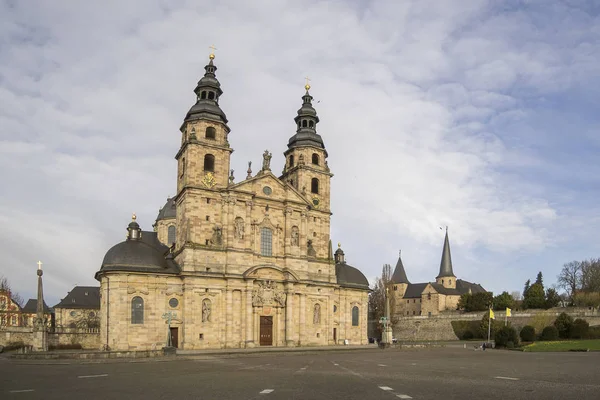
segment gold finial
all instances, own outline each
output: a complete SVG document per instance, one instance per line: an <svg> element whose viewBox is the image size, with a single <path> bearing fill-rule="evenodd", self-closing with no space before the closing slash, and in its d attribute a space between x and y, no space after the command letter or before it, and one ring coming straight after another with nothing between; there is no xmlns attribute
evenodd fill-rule
<svg viewBox="0 0 600 400"><path fill-rule="evenodd" d="M209 46L210 50L211 48L211 54L210 52L209 57L212 61L215 57L214 50L216 50L216 47L213 45Z"/></svg>
<svg viewBox="0 0 600 400"><path fill-rule="evenodd" d="M342 243L338 242L338 248L341 248L341 244Z"/></svg>
<svg viewBox="0 0 600 400"><path fill-rule="evenodd" d="M132 221L135 221L136 219L137 218L135 213L133 213L132 216Z"/></svg>
<svg viewBox="0 0 600 400"><path fill-rule="evenodd" d="M38 268L38 270L41 270L42 268L42 262L40 261L37 262Z"/></svg>
<svg viewBox="0 0 600 400"><path fill-rule="evenodd" d="M305 89L308 91L311 87L309 83L310 81L309 77L305 77L306 82L305 85Z"/></svg>

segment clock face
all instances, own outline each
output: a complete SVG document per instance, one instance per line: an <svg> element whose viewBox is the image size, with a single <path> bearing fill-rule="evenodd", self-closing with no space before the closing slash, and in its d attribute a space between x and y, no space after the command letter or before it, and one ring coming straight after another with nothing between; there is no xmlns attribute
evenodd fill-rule
<svg viewBox="0 0 600 400"><path fill-rule="evenodd" d="M211 188L216 185L216 180L213 174L214 173L208 172L204 177L202 180L202 182L206 187Z"/></svg>
<svg viewBox="0 0 600 400"><path fill-rule="evenodd" d="M179 303L178 299L174 298L171 298L169 301L169 303L170 307L175 308L179 305Z"/></svg>
<svg viewBox="0 0 600 400"><path fill-rule="evenodd" d="M320 200L317 196L313 197L312 202L315 207L319 207L320 205Z"/></svg>
<svg viewBox="0 0 600 400"><path fill-rule="evenodd" d="M270 195L272 193L272 189L268 186L264 186L266 187L263 187L263 193L267 195Z"/></svg>

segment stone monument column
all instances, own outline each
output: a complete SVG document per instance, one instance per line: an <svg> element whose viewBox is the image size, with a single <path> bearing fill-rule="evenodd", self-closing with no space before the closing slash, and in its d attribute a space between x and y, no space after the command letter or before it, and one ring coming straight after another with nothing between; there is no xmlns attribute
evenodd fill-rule
<svg viewBox="0 0 600 400"><path fill-rule="evenodd" d="M33 334L33 347L35 351L48 351L47 328L44 319L44 312L43 285L42 279L43 271L41 267L42 265L41 261L38 261L38 268L37 272L38 278L37 303L36 316L34 323Z"/></svg>

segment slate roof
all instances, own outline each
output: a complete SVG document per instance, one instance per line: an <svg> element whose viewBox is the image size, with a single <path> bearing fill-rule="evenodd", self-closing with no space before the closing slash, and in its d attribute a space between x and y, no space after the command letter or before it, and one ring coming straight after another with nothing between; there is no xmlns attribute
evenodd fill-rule
<svg viewBox="0 0 600 400"><path fill-rule="evenodd" d="M410 283L407 277L401 258L401 256L399 256L394 272L392 275L391 280L394 283Z"/></svg>
<svg viewBox="0 0 600 400"><path fill-rule="evenodd" d="M168 274L177 274L181 271L169 252L169 248L160 242L157 236L157 232L141 231L141 240L136 240L128 239L112 247L106 254L102 263L101 269L96 274L96 279L99 280L99 273L110 271L125 271L163 273Z"/></svg>
<svg viewBox="0 0 600 400"><path fill-rule="evenodd" d="M100 309L100 288L93 286L75 286L58 304L53 307L56 308L62 308L85 309Z"/></svg>
<svg viewBox="0 0 600 400"><path fill-rule="evenodd" d="M440 284L433 282L429 284L437 291L435 292L446 295L460 295L461 293L456 289L451 288L447 288Z"/></svg>
<svg viewBox="0 0 600 400"><path fill-rule="evenodd" d="M31 313L35 314L37 311L37 299L29 299L26 304L22 309L23 314L24 313ZM44 313L52 313L52 310L48 307L46 303L44 301Z"/></svg>
<svg viewBox="0 0 600 400"><path fill-rule="evenodd" d="M166 204L160 209L156 219L156 221L167 219L177 218L176 217L176 208L175 199L174 197L172 198L168 198Z"/></svg>
<svg viewBox="0 0 600 400"><path fill-rule="evenodd" d="M468 293L470 288L473 294L487 292L480 284L473 283L459 279L457 279L456 283L456 287L460 294Z"/></svg>
<svg viewBox="0 0 600 400"><path fill-rule="evenodd" d="M404 298L420 298L423 291L428 284L427 282L423 283L409 283L406 291L403 297Z"/></svg>
<svg viewBox="0 0 600 400"><path fill-rule="evenodd" d="M369 289L369 284L367 278L356 268L349 265L345 263L336 263L336 272L337 282L340 286L344 287L348 287L365 289Z"/></svg>
<svg viewBox="0 0 600 400"><path fill-rule="evenodd" d="M446 233L444 243L442 256L440 266L440 270L438 276L435 278L446 277L456 277L453 273L451 256L448 236L448 232L446 229Z"/></svg>

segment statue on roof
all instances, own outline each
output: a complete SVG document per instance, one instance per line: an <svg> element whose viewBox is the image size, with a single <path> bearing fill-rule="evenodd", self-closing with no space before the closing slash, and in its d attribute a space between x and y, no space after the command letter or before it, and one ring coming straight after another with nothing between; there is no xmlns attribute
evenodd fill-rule
<svg viewBox="0 0 600 400"><path fill-rule="evenodd" d="M272 156L272 155L268 150L264 150L266 151L263 154L263 165L262 169L266 171L269 171L270 169L270 163Z"/></svg>

